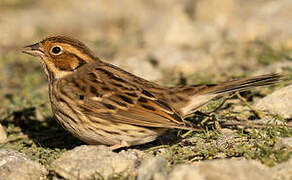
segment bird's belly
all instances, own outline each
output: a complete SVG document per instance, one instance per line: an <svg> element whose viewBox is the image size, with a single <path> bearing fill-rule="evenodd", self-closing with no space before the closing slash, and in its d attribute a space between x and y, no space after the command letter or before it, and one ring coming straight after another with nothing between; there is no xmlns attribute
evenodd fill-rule
<svg viewBox="0 0 292 180"><path fill-rule="evenodd" d="M135 145L142 144L153 141L159 136L163 134L167 130L163 128L157 128L143 127L127 124L122 123L118 123L106 120L96 117L89 117L80 112L75 108L75 111L73 113L72 108L59 104L52 104L52 108L56 118L58 122L62 127L68 131L74 136L83 141L89 144L98 145L96 144L113 145L118 144L123 141L130 145Z"/></svg>

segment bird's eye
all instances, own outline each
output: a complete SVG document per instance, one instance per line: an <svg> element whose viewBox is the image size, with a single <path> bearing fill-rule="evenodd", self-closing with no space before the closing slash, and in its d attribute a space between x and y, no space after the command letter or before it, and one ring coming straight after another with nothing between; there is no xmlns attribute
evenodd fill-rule
<svg viewBox="0 0 292 180"><path fill-rule="evenodd" d="M55 46L51 49L51 53L55 55L57 55L61 54L62 50L63 49L59 46Z"/></svg>

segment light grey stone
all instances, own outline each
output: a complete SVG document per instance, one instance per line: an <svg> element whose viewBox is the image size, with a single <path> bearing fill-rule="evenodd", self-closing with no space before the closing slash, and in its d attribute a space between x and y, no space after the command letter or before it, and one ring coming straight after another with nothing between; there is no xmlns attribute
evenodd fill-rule
<svg viewBox="0 0 292 180"><path fill-rule="evenodd" d="M43 166L37 162L31 160L26 156L23 154L13 150L6 149L2 149L1 151L0 149L0 180L37 180L42 179L46 176L47 172L47 171L44 166Z"/></svg>
<svg viewBox="0 0 292 180"><path fill-rule="evenodd" d="M235 179L240 180L248 180L252 179L263 180L272 180L272 176L271 172L269 172L268 168L258 162L254 161L240 160L230 160L223 159L225 160L216 160L200 162L197 166L191 165L185 165L176 167L169 175L169 179L174 180L190 180L194 179L203 180L231 180Z"/></svg>
<svg viewBox="0 0 292 180"><path fill-rule="evenodd" d="M2 125L0 123L0 144L6 142L7 138L7 135Z"/></svg>
<svg viewBox="0 0 292 180"><path fill-rule="evenodd" d="M167 161L163 158L159 157L157 158L148 158L144 160L138 170L138 180L166 180L167 174Z"/></svg>
<svg viewBox="0 0 292 180"><path fill-rule="evenodd" d="M284 147L292 149L292 139L291 137L287 137L285 138L279 138L279 139L276 143L274 147L276 149L280 149Z"/></svg>
<svg viewBox="0 0 292 180"><path fill-rule="evenodd" d="M292 85L290 85L274 92L271 94L260 100L256 103L255 107L262 110L266 110L271 112L274 113L282 115L285 118L292 118L292 113L291 109L292 105Z"/></svg>
<svg viewBox="0 0 292 180"><path fill-rule="evenodd" d="M199 171L199 168L194 166L188 165L180 165L176 167L175 168L172 172L171 172L169 176L169 180L206 180L205 176L201 175Z"/></svg>
<svg viewBox="0 0 292 180"><path fill-rule="evenodd" d="M76 180L80 180L94 178L101 178L101 177L106 179L116 174L122 174L126 176L133 173L138 161L140 160L137 154L133 153L126 153L124 152L120 153L112 152L108 147L104 146L97 146L83 145L73 149L62 154L60 158L51 163L51 170L53 171L65 179Z"/></svg>
<svg viewBox="0 0 292 180"><path fill-rule="evenodd" d="M113 63L116 65L136 75L144 78L150 81L162 79L162 74L160 70L152 65L147 56L142 54L143 55L139 55L125 58L126 59L118 59Z"/></svg>
<svg viewBox="0 0 292 180"><path fill-rule="evenodd" d="M282 163L276 166L275 166L272 168L271 169L273 175L273 179L276 180L291 180L292 178L292 158L291 158L286 162Z"/></svg>
<svg viewBox="0 0 292 180"><path fill-rule="evenodd" d="M183 72L189 74L196 72L204 71L214 67L212 66L215 62L215 58L214 60L209 54L200 50L189 49L185 48L167 47L162 47L156 49L151 52L149 56L153 57L155 59L159 62L158 66L163 69L170 69L179 72Z"/></svg>
<svg viewBox="0 0 292 180"><path fill-rule="evenodd" d="M208 180L231 180L235 179L240 180L248 180L252 179L263 180L270 180L272 179L267 167L256 161L240 160L233 160L223 159L225 160L220 160L208 161L203 163L199 165L200 171L200 173L204 175Z"/></svg>

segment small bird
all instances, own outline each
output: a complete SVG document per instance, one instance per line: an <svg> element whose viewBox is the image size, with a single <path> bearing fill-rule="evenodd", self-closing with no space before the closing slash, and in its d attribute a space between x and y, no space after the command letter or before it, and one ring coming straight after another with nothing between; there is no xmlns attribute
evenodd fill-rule
<svg viewBox="0 0 292 180"><path fill-rule="evenodd" d="M52 111L57 121L68 131L73 135L83 141L89 144L102 144L110 146L112 150L125 147L142 144L153 141L170 129L195 129L191 124L186 122L184 118L190 115L196 110L213 99L221 96L225 94L237 91L243 91L251 88L275 84L281 79L281 75L277 74L268 74L240 80L235 80L226 82L219 84L191 85L172 87L165 87L136 76L118 67L103 61L94 55L88 47L76 39L64 36L52 36L32 45L26 46L23 52L33 56L37 56L41 58L41 63L49 82L49 94Z"/></svg>

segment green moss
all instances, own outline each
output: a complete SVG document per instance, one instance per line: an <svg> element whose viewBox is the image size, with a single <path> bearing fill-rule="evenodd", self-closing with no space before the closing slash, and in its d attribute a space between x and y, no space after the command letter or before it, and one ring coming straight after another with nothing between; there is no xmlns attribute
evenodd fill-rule
<svg viewBox="0 0 292 180"><path fill-rule="evenodd" d="M37 1L35 0L12 0L14 1L8 0L1 0L0 5L1 8L10 9L14 9L28 7L35 3Z"/></svg>

